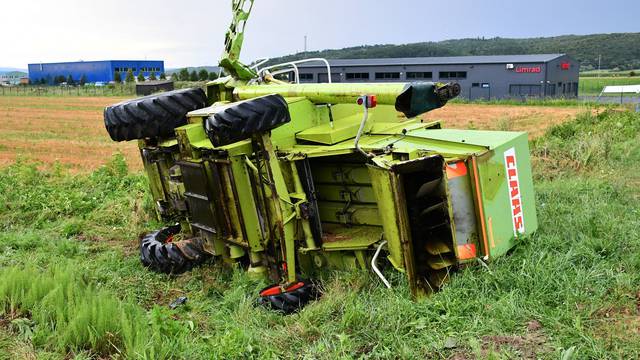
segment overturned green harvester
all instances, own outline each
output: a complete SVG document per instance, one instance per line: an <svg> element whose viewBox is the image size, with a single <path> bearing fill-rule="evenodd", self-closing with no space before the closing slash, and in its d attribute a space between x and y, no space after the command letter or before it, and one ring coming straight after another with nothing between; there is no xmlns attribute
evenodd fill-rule
<svg viewBox="0 0 640 360"><path fill-rule="evenodd" d="M387 264L406 275L413 294L418 296L440 288L454 269L478 259L490 260L509 251L517 237L533 233L537 226L528 144L526 133L442 129L439 122L421 122L420 114L441 107L460 93L457 84L428 83L348 84L292 84L274 79L274 74L297 71L295 62L261 69L248 67L237 61L243 38L242 31L254 1L233 1L234 19L226 38L226 49L221 65L230 76L208 83L206 93L199 89L180 90L115 104L105 110L105 125L114 141L139 139L139 145L159 217L178 224L147 235L141 241L141 262L159 272L180 273L213 257L227 263L244 265L252 275L270 277L276 284L261 291L260 302L287 313L295 311L316 296L312 282L303 279L322 269L372 269L389 286L377 264Z"/></svg>

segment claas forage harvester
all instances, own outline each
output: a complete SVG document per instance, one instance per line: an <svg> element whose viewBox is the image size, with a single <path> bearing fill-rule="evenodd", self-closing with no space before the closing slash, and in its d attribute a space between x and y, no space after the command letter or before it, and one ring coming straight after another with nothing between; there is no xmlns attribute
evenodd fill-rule
<svg viewBox="0 0 640 360"><path fill-rule="evenodd" d="M206 84L206 89L177 90L123 102L105 109L105 125L113 141L137 140L159 219L176 224L144 236L139 244L142 263L155 271L178 274L211 259L243 266L252 276L269 278L275 284L259 292L259 302L286 313L295 312L317 295L313 281L305 280L324 269L371 269L385 284L391 286L377 266L391 268L405 274L412 294L417 297L441 288L455 268L501 256L514 246L516 238L535 232L537 225L527 134L520 132L484 131L442 129L439 122L423 122L422 114L441 107L461 92L458 84L425 82L403 83L331 83L299 84L297 62L262 67L248 67L239 61L244 28L254 1L233 0L234 19L226 35L225 50L220 65L228 75ZM280 79L288 75L293 82Z"/></svg>

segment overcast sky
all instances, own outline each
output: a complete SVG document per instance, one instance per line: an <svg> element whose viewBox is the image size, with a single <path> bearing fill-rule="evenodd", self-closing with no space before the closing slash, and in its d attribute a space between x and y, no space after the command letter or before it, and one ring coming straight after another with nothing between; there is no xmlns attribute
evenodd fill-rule
<svg viewBox="0 0 640 360"><path fill-rule="evenodd" d="M242 58L246 60L284 55L304 50L304 35L308 35L308 50L317 50L369 44L422 42L465 37L523 37L612 32L640 32L640 0L510 0L455 0L443 1L395 0L391 1L369 0L256 0L247 28ZM222 51L224 35L230 19L230 0L0 0L0 66L25 68L28 63L84 60L129 59L163 59L167 68L216 64Z"/></svg>

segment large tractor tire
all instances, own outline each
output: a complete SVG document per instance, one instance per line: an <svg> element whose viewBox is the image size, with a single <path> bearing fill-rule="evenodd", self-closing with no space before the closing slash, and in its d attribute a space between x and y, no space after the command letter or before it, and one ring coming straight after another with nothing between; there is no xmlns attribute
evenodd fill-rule
<svg viewBox="0 0 640 360"><path fill-rule="evenodd" d="M259 293L258 304L287 315L297 312L303 308L309 302L318 298L318 291L316 285L312 282L305 280L301 280L287 288L283 288L279 285L273 285L262 289Z"/></svg>
<svg viewBox="0 0 640 360"><path fill-rule="evenodd" d="M106 108L104 112L104 119L106 128L113 141L125 141L139 139L159 137L169 137L173 135L176 127L186 124L186 114L191 111L206 107L207 99L203 89L193 88L172 91L121 102Z"/></svg>
<svg viewBox="0 0 640 360"><path fill-rule="evenodd" d="M281 95L274 94L230 104L219 108L215 113L208 117L205 121L205 129L213 145L217 147L227 145L249 138L254 134L266 132L276 128L281 125L287 123L291 120L286 101Z"/></svg>
<svg viewBox="0 0 640 360"><path fill-rule="evenodd" d="M156 272L170 274L179 274L191 270L192 268L201 264L212 256L205 252L200 238L195 238L174 242L174 236L180 232L180 225L176 225L153 232L142 237L140 243L140 258L143 265Z"/></svg>

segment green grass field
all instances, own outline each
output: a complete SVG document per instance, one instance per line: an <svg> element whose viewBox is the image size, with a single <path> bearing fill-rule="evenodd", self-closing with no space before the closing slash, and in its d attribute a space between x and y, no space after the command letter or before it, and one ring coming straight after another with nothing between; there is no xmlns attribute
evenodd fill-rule
<svg viewBox="0 0 640 360"><path fill-rule="evenodd" d="M58 167L43 171L22 160L0 171L0 359L176 358L180 359L295 358L321 359L352 358L504 359L509 358L575 359L640 358L640 114L612 110L597 114L590 113L552 129L532 143L540 230L536 235L521 242L511 254L488 265L462 269L444 290L422 301L411 302L403 277L389 272L394 288L388 291L372 273L326 273L323 297L294 316L282 316L253 305L258 291L264 284L250 280L243 271L212 264L175 278L143 270L137 257L137 235L161 226L150 217L152 211L145 178L141 173L129 173L121 156L88 175L73 175ZM171 311L167 305L180 295L189 297L187 305Z"/></svg>
<svg viewBox="0 0 640 360"><path fill-rule="evenodd" d="M632 70L621 70L617 71L613 70L593 70L580 72L580 76L589 77L613 77L611 76L627 77L633 74L637 74L633 76L640 76L640 69L636 69Z"/></svg>
<svg viewBox="0 0 640 360"><path fill-rule="evenodd" d="M579 85L579 96L596 96L600 94L604 86L613 85L640 85L640 77L582 77L581 75Z"/></svg>

